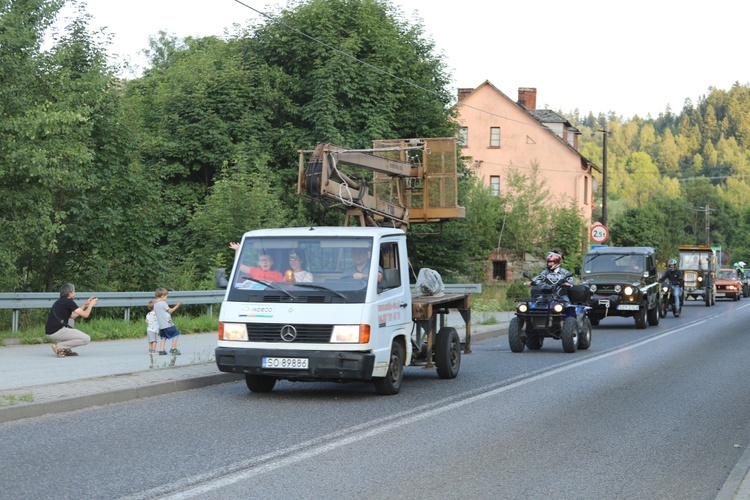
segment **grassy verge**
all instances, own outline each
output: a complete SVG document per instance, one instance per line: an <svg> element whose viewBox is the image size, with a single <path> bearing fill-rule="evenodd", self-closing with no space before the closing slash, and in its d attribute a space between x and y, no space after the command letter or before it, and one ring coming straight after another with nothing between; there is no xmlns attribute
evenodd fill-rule
<svg viewBox="0 0 750 500"><path fill-rule="evenodd" d="M146 323L142 320L127 322L121 319L96 319L81 320L76 322L76 326L82 331L90 335L93 341L146 338ZM195 317L174 315L173 318L176 325L182 334L213 332L218 329L218 318L204 315ZM0 342L9 339L17 339L23 344L35 344L47 342L43 323L13 332L9 329L0 330Z"/></svg>

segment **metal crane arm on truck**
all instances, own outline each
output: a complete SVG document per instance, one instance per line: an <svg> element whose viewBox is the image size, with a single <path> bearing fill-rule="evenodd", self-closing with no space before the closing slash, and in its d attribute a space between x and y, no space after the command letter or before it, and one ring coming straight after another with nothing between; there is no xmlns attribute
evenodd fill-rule
<svg viewBox="0 0 750 500"><path fill-rule="evenodd" d="M435 139L404 139L375 141L373 149L353 150L330 144L320 144L313 150L299 150L299 161L297 194L331 204L335 207L345 210L347 214L345 225L349 225L349 217L357 217L360 226L390 226L406 229L411 223L438 223L452 219L465 217L465 209L457 204L457 158L455 138L439 138ZM363 169L372 173L372 182L343 171L344 166Z"/></svg>

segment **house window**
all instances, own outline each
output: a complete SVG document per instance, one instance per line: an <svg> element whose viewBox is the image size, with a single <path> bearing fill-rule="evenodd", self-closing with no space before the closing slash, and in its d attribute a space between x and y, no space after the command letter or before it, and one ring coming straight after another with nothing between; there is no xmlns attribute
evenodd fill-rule
<svg viewBox="0 0 750 500"><path fill-rule="evenodd" d="M500 190L500 177L498 176L491 176L490 178L490 182L491 192L493 196L499 196Z"/></svg>
<svg viewBox="0 0 750 500"><path fill-rule="evenodd" d="M506 275L507 269L507 261L492 261L492 278L496 280L501 280L505 281L507 279Z"/></svg>
<svg viewBox="0 0 750 500"><path fill-rule="evenodd" d="M459 129L458 144L461 146L468 146L468 129L467 127L463 127Z"/></svg>
<svg viewBox="0 0 750 500"><path fill-rule="evenodd" d="M500 137L500 127L491 127L490 134L490 147L494 148L498 148L501 146Z"/></svg>

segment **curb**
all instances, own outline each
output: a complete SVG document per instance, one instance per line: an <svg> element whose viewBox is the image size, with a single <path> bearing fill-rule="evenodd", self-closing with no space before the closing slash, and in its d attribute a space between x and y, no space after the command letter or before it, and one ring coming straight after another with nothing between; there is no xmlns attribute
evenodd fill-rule
<svg viewBox="0 0 750 500"><path fill-rule="evenodd" d="M136 387L74 397L45 402L14 405L0 408L0 423L8 422L21 419L88 408L94 406L123 402L219 384L236 381L242 379L242 374L226 373L218 372L217 374L167 381Z"/></svg>

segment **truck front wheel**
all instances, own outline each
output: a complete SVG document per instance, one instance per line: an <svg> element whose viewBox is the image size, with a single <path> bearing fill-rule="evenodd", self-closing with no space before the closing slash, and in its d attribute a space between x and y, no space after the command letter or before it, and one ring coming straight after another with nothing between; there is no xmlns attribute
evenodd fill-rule
<svg viewBox="0 0 750 500"><path fill-rule="evenodd" d="M248 388L251 392L263 393L272 391L274 387L277 380L275 377L266 376L260 375L256 375L246 374L245 377L246 384Z"/></svg>
<svg viewBox="0 0 750 500"><path fill-rule="evenodd" d="M460 369L461 357L461 347L460 338L455 328L451 327L445 327L440 330L437 335L435 355L435 360L438 376L442 379L451 379L456 377Z"/></svg>
<svg viewBox="0 0 750 500"><path fill-rule="evenodd" d="M373 378L374 386L377 394L384 395L394 395L399 392L403 378L403 371L405 354L404 349L400 342L394 340L392 344L388 369L385 377L377 377Z"/></svg>

